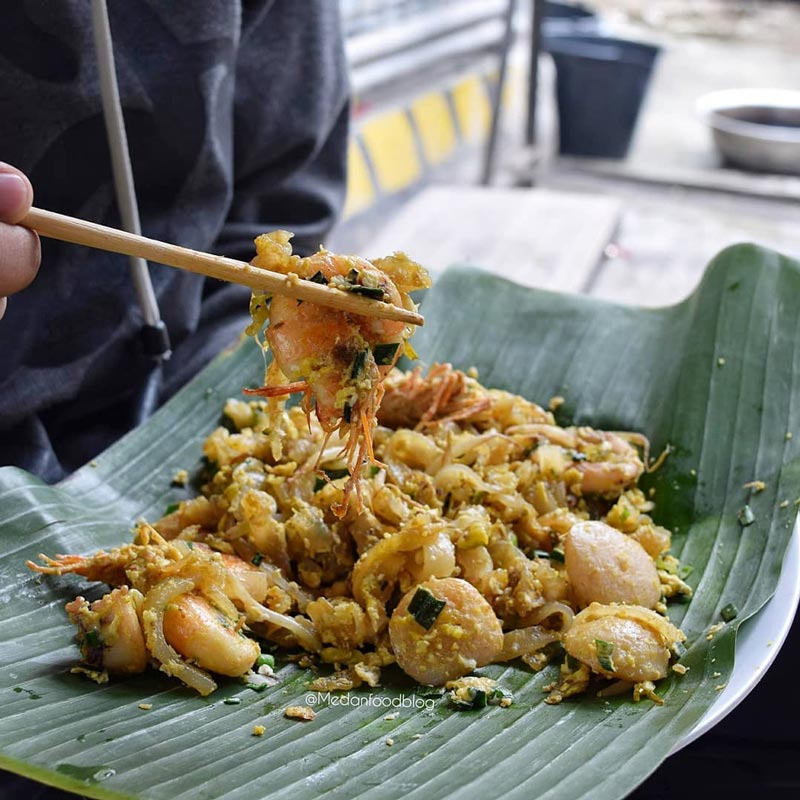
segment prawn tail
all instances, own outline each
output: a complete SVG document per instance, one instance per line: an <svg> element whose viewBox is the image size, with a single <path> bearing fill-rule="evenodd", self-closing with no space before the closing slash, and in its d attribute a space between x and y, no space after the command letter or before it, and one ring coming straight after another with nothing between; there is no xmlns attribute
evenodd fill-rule
<svg viewBox="0 0 800 800"><path fill-rule="evenodd" d="M44 564L38 564L32 561L26 561L26 566L33 571L42 574L54 575L58 576L68 573L86 574L88 571L88 560L83 557L75 555L59 555L54 559L49 557L44 554L39 554L38 557Z"/></svg>
<svg viewBox="0 0 800 800"><path fill-rule="evenodd" d="M364 450L366 451L366 456L371 464L379 468L385 468L384 464L376 459L373 447L372 432L372 428L367 414L362 412L360 417L363 433ZM359 459L363 461L363 454L359 451Z"/></svg>
<svg viewBox="0 0 800 800"><path fill-rule="evenodd" d="M295 381L289 383L276 386L263 386L255 389L245 388L242 390L245 395L252 396L268 397L269 398L279 397L300 392L306 393L309 387L305 381Z"/></svg>

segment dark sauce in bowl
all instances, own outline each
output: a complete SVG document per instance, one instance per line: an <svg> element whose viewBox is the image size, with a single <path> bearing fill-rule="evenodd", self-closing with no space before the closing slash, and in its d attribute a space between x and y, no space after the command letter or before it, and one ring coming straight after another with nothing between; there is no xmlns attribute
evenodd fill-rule
<svg viewBox="0 0 800 800"><path fill-rule="evenodd" d="M744 122L772 127L800 129L800 108L784 108L773 106L754 106L719 109L716 113L727 118Z"/></svg>

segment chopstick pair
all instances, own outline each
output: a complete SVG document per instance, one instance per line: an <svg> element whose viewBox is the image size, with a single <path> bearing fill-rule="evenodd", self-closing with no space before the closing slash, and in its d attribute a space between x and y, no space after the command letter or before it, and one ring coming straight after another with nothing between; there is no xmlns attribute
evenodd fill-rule
<svg viewBox="0 0 800 800"><path fill-rule="evenodd" d="M385 302L350 293L321 284L271 272L241 261L173 245L80 219L32 207L20 224L33 230L46 237L125 255L141 257L147 260L245 286L261 292L291 297L363 316L394 320L421 326L425 322L421 315Z"/></svg>

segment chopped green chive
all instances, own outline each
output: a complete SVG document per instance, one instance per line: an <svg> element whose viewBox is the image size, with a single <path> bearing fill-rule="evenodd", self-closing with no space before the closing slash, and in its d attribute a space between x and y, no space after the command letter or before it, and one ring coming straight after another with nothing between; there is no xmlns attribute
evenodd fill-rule
<svg viewBox="0 0 800 800"><path fill-rule="evenodd" d="M273 655L268 653L261 653L256 661L256 667L267 666L271 668L275 668L275 660Z"/></svg>
<svg viewBox="0 0 800 800"><path fill-rule="evenodd" d="M471 701L471 708L484 708L487 704L487 692L482 689L471 687L468 693L472 696Z"/></svg>
<svg viewBox="0 0 800 800"><path fill-rule="evenodd" d="M358 285L354 285L348 288L348 291L354 294L365 296L374 299L383 300L385 293L383 289L379 287L370 287Z"/></svg>
<svg viewBox="0 0 800 800"><path fill-rule="evenodd" d="M743 527L747 527L755 522L755 516L749 505L744 505L737 513L739 524Z"/></svg>
<svg viewBox="0 0 800 800"><path fill-rule="evenodd" d="M513 694L499 687L487 690L477 687L465 687L461 689L452 690L449 695L450 702L457 710L471 710L484 708L488 705L502 705L509 706L513 701Z"/></svg>
<svg viewBox="0 0 800 800"><path fill-rule="evenodd" d="M381 344L377 344L373 349L373 353L375 361L378 366L386 366L391 365L400 346L400 343L385 343Z"/></svg>
<svg viewBox="0 0 800 800"><path fill-rule="evenodd" d="M679 568L678 575L679 577L684 580L691 575L694 570L693 566L689 564L684 564Z"/></svg>
<svg viewBox="0 0 800 800"><path fill-rule="evenodd" d="M505 700L505 705L510 705L513 701L513 694L510 692L500 687L496 687L489 693L488 700L489 705L503 705Z"/></svg>
<svg viewBox="0 0 800 800"><path fill-rule="evenodd" d="M565 554L563 550L559 547L554 547L550 553L551 560L561 563L565 563Z"/></svg>
<svg viewBox="0 0 800 800"><path fill-rule="evenodd" d="M381 468L376 465L370 465L369 469L368 470L368 476L371 477L375 477L381 470Z"/></svg>
<svg viewBox="0 0 800 800"><path fill-rule="evenodd" d="M251 559L251 563L255 566L259 566L263 562L264 558L263 554L257 552Z"/></svg>
<svg viewBox="0 0 800 800"><path fill-rule="evenodd" d="M533 551L533 556L537 558L545 558L550 559L550 552L545 550L537 549Z"/></svg>
<svg viewBox="0 0 800 800"><path fill-rule="evenodd" d="M422 587L418 587L408 607L409 612L421 626L426 629L430 629L447 603L445 600L441 600L434 596L430 590Z"/></svg>
<svg viewBox="0 0 800 800"><path fill-rule="evenodd" d="M307 279L311 282L323 285L328 285L328 280L322 272L323 271L318 270L314 275Z"/></svg>
<svg viewBox="0 0 800 800"><path fill-rule="evenodd" d="M722 618L725 622L729 622L737 617L739 612L738 607L733 603L728 603L721 609L720 614Z"/></svg>
<svg viewBox="0 0 800 800"><path fill-rule="evenodd" d="M452 501L452 493L448 492L444 499L442 507L442 515L445 516L449 513L451 507Z"/></svg>
<svg viewBox="0 0 800 800"><path fill-rule="evenodd" d="M458 691L451 691L450 696L450 700L453 706L459 710L472 710L486 707L487 703L487 691L476 687L468 687L464 690Z"/></svg>
<svg viewBox="0 0 800 800"><path fill-rule="evenodd" d="M351 369L350 376L350 380L357 380L361 375L363 373L369 351L368 349L358 350L355 356Z"/></svg>
<svg viewBox="0 0 800 800"><path fill-rule="evenodd" d="M90 647L97 647L102 645L102 639L100 633L95 627L86 631L84 638L86 645Z"/></svg>
<svg viewBox="0 0 800 800"><path fill-rule="evenodd" d="M612 657L614 650L614 644L601 639L595 639L595 645L599 664L602 669L613 673L615 669Z"/></svg>
<svg viewBox="0 0 800 800"><path fill-rule="evenodd" d="M656 558L655 563L657 569L665 571L669 574L676 574L677 570L675 560L667 560L661 555Z"/></svg>
<svg viewBox="0 0 800 800"><path fill-rule="evenodd" d="M241 703L241 699L237 697L224 698L223 703L227 705L238 705Z"/></svg>
<svg viewBox="0 0 800 800"><path fill-rule="evenodd" d="M348 273L346 277L347 281L352 284L356 283L359 278L359 272L353 267Z"/></svg>
<svg viewBox="0 0 800 800"><path fill-rule="evenodd" d="M164 512L164 516L166 516L173 513L179 509L179 503L172 503L166 507Z"/></svg>
<svg viewBox="0 0 800 800"><path fill-rule="evenodd" d="M565 657L565 662L567 669L573 672L579 669L581 665L581 662L571 656L567 653Z"/></svg>

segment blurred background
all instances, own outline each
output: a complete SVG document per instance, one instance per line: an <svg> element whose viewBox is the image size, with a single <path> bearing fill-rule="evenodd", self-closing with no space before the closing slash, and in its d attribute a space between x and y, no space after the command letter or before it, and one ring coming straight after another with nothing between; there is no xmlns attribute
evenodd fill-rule
<svg viewBox="0 0 800 800"><path fill-rule="evenodd" d="M584 292L622 302L649 305L671 304L689 294L710 258L728 243L755 241L796 256L800 255L800 228L795 224L800 192L800 2L787 0L587 0L583 4L532 0L341 0L355 99L346 217L333 236L333 248L370 254L400 246L435 270L463 259L497 270L513 261L514 278L533 285ZM542 191L521 198L510 189L530 186ZM486 241L492 237L505 239L503 248ZM491 195L478 189L491 184Z"/></svg>

